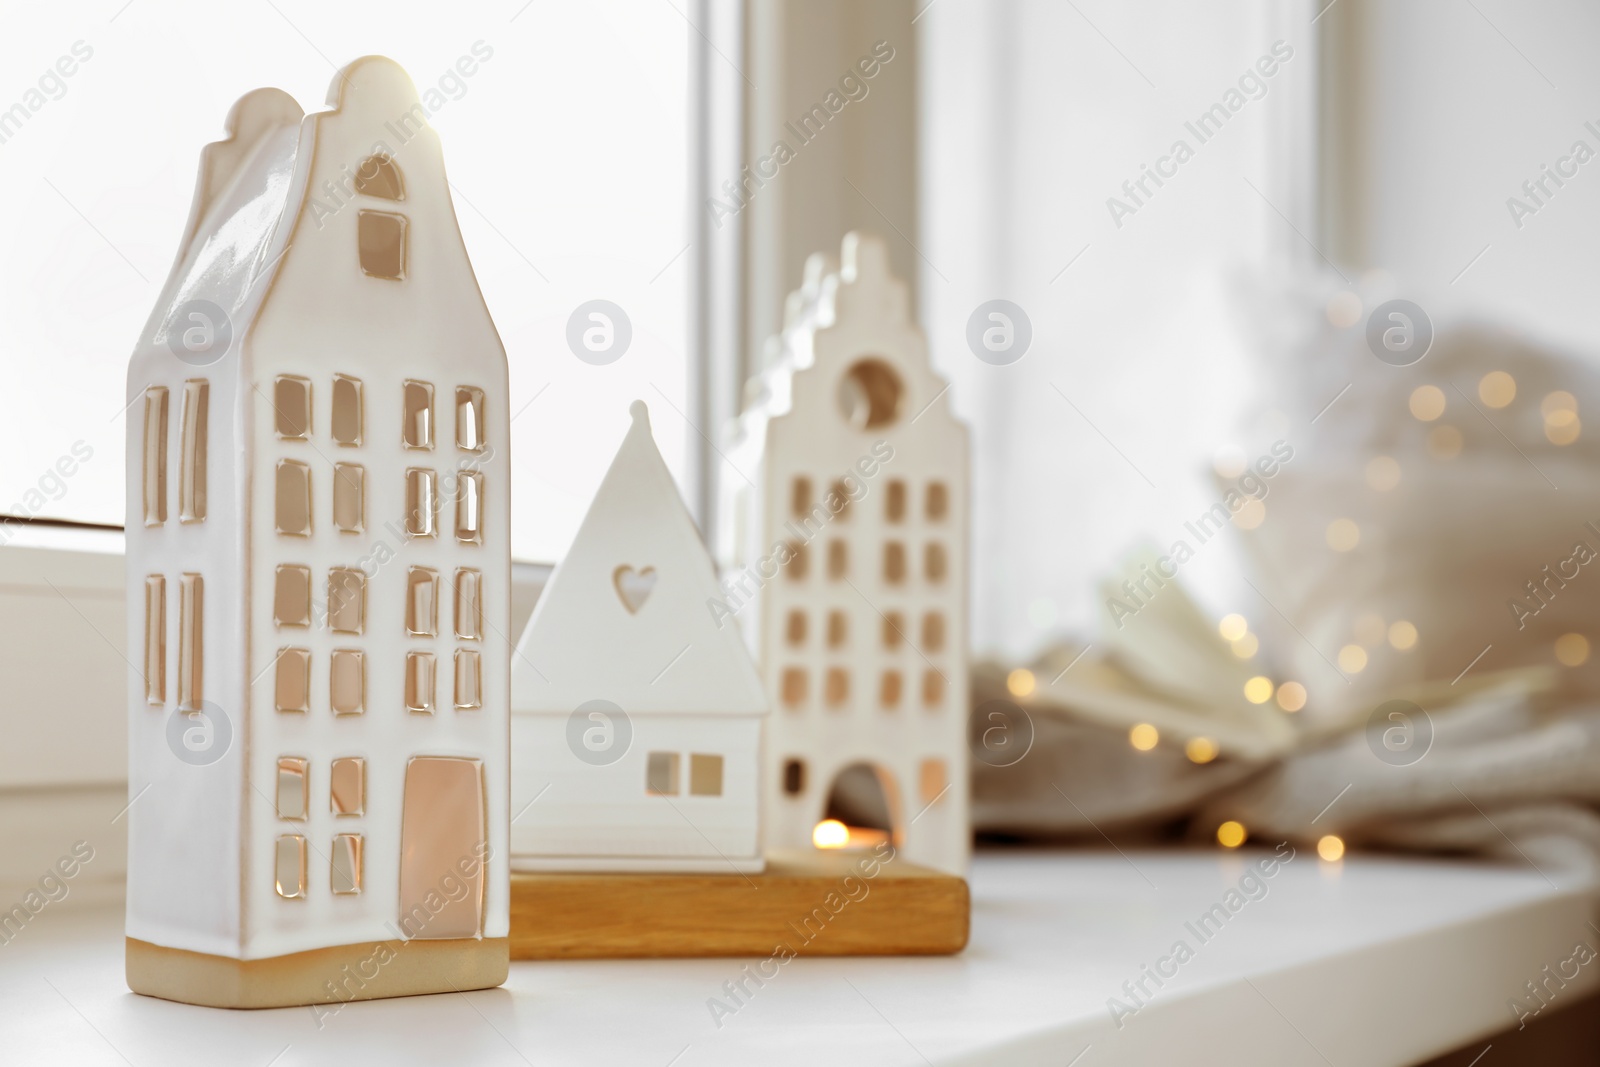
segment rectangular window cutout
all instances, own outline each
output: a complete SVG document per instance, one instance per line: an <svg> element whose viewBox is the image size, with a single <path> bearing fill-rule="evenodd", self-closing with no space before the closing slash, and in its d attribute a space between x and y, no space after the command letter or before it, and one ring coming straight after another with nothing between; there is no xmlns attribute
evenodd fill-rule
<svg viewBox="0 0 1600 1067"><path fill-rule="evenodd" d="M841 706L849 700L849 675L844 669L835 667L827 670L825 681L825 700L828 706L836 708Z"/></svg>
<svg viewBox="0 0 1600 1067"><path fill-rule="evenodd" d="M309 568L302 565L280 564L276 569L274 597L274 620L278 627L305 627L310 625L311 599L310 587L311 577Z"/></svg>
<svg viewBox="0 0 1600 1067"><path fill-rule="evenodd" d="M276 431L281 439L304 439L309 438L312 426L311 393L311 384L309 380L297 376L283 375L275 378L273 399Z"/></svg>
<svg viewBox="0 0 1600 1067"><path fill-rule="evenodd" d="M364 631L366 575L357 568L336 567L330 569L328 584L328 604L329 624L332 631L339 633L360 634Z"/></svg>
<svg viewBox="0 0 1600 1067"><path fill-rule="evenodd" d="M649 752L647 758L647 775L646 790L649 795L667 796L679 794L679 755L675 752Z"/></svg>
<svg viewBox="0 0 1600 1067"><path fill-rule="evenodd" d="M285 899L305 899L306 852L304 836L296 834L278 836L275 845L275 887L278 896Z"/></svg>
<svg viewBox="0 0 1600 1067"><path fill-rule="evenodd" d="M899 671L891 670L883 672L880 683L880 704L887 709L897 708L900 704L902 696L902 677Z"/></svg>
<svg viewBox="0 0 1600 1067"><path fill-rule="evenodd" d="M828 576L831 580L841 580L846 577L848 569L848 547L845 541L838 539L834 539L829 542L827 562Z"/></svg>
<svg viewBox="0 0 1600 1067"><path fill-rule="evenodd" d="M360 266L363 273L369 276L392 280L401 280L405 277L406 253L406 217L401 215L362 209L358 214L358 245Z"/></svg>
<svg viewBox="0 0 1600 1067"><path fill-rule="evenodd" d="M277 818L284 820L303 821L307 815L309 792L306 759L295 757L280 757L277 764L277 779L276 800Z"/></svg>
<svg viewBox="0 0 1600 1067"><path fill-rule="evenodd" d="M360 379L337 373L333 379L331 430L333 441L342 446L354 447L362 444L364 432L363 386Z"/></svg>
<svg viewBox="0 0 1600 1067"><path fill-rule="evenodd" d="M178 709L185 711L200 710L204 698L203 637L203 579L199 574L185 573L180 578L180 609L178 667Z"/></svg>
<svg viewBox="0 0 1600 1067"><path fill-rule="evenodd" d="M829 648L843 648L848 642L848 615L842 610L832 610L828 613L827 624L827 643Z"/></svg>
<svg viewBox="0 0 1600 1067"><path fill-rule="evenodd" d="M690 754L689 792L691 796L718 796L722 795L724 758L720 755L700 754Z"/></svg>
<svg viewBox="0 0 1600 1067"><path fill-rule="evenodd" d="M791 508L792 516L796 518L802 518L809 514L812 506L812 483L808 477L797 477L792 481L791 494Z"/></svg>
<svg viewBox="0 0 1600 1067"><path fill-rule="evenodd" d="M429 383L407 379L403 387L403 443L406 447L416 449L431 449L433 445L433 386Z"/></svg>
<svg viewBox="0 0 1600 1067"><path fill-rule="evenodd" d="M359 714L365 711L365 688L364 653L358 650L338 649L331 652L330 667L330 705L335 715Z"/></svg>
<svg viewBox="0 0 1600 1067"><path fill-rule="evenodd" d="M946 518L949 508L948 490L944 483L935 481L927 485L925 510L926 518L930 521L940 521Z"/></svg>
<svg viewBox="0 0 1600 1067"><path fill-rule="evenodd" d="M296 460L286 459L278 461L276 470L275 521L277 532L288 535L309 536L311 532L311 472L307 464Z"/></svg>
<svg viewBox="0 0 1600 1067"><path fill-rule="evenodd" d="M435 473L432 469L411 468L406 471L406 530L412 536L436 536L438 502L435 490Z"/></svg>
<svg viewBox="0 0 1600 1067"><path fill-rule="evenodd" d="M883 616L882 639L883 646L887 649L898 649L904 641L905 625L903 615L897 611L890 611Z"/></svg>
<svg viewBox="0 0 1600 1067"><path fill-rule="evenodd" d="M807 674L802 668L787 668L783 671L781 683L781 699L786 706L792 708L798 708L805 702L807 695Z"/></svg>
<svg viewBox="0 0 1600 1067"><path fill-rule="evenodd" d="M947 577L948 567L945 545L938 543L929 543L925 548L925 577L931 582L941 582Z"/></svg>
<svg viewBox="0 0 1600 1067"><path fill-rule="evenodd" d="M365 760L360 757L342 757L332 760L330 776L330 810L334 816L359 816L364 814L365 784Z"/></svg>
<svg viewBox="0 0 1600 1067"><path fill-rule="evenodd" d="M785 635L787 643L793 646L803 645L806 639L807 629L807 616L803 610L796 609L788 611L786 618Z"/></svg>
<svg viewBox="0 0 1600 1067"><path fill-rule="evenodd" d="M412 566L409 570L407 581L406 625L407 633L412 636L436 636L437 630L438 574L430 568Z"/></svg>
<svg viewBox="0 0 1600 1067"><path fill-rule="evenodd" d="M144 670L146 699L148 704L160 706L166 702L166 609L164 576L152 575L145 578L145 627Z"/></svg>
<svg viewBox="0 0 1600 1067"><path fill-rule="evenodd" d="M809 565L808 554L806 545L796 542L789 542L788 546L790 553L790 557L786 570L790 581L801 581L806 579Z"/></svg>
<svg viewBox="0 0 1600 1067"><path fill-rule="evenodd" d="M924 805L931 805L940 799L948 788L944 760L935 758L921 760L919 777L921 801Z"/></svg>
<svg viewBox="0 0 1600 1067"><path fill-rule="evenodd" d="M362 465L348 463L336 463L333 475L333 521L338 530L348 533L359 533L364 530L365 512L365 471Z"/></svg>
<svg viewBox="0 0 1600 1067"><path fill-rule="evenodd" d="M485 448L485 395L483 390L475 387L458 386L456 390L456 438L458 449L476 452Z"/></svg>
<svg viewBox="0 0 1600 1067"><path fill-rule="evenodd" d="M461 568L455 574L455 600L454 628L457 639L480 640L482 632L481 573L475 569Z"/></svg>
<svg viewBox="0 0 1600 1067"><path fill-rule="evenodd" d="M473 710L482 708L481 673L480 653L475 650L457 649L454 654L455 675L454 694L454 703L457 710Z"/></svg>
<svg viewBox="0 0 1600 1067"><path fill-rule="evenodd" d="M785 761L783 769L783 787L786 794L793 796L803 793L805 785L805 764L803 760L792 758Z"/></svg>
<svg viewBox="0 0 1600 1067"><path fill-rule="evenodd" d="M852 501L845 481L839 480L832 483L829 507L831 512L834 508L834 501L837 500L837 509L834 513L836 520L848 520L850 513L850 505Z"/></svg>
<svg viewBox="0 0 1600 1067"><path fill-rule="evenodd" d="M929 652L938 652L943 650L945 639L945 628L943 615L937 612L928 612L923 615L921 634L921 644L924 651Z"/></svg>
<svg viewBox="0 0 1600 1067"><path fill-rule="evenodd" d="M334 838L331 858L330 887L332 893L338 895L358 895L362 889L363 837L359 834L337 834Z"/></svg>
<svg viewBox="0 0 1600 1067"><path fill-rule="evenodd" d="M945 692L945 679L939 672L930 669L923 673L922 696L924 706L931 709L942 705Z"/></svg>
<svg viewBox="0 0 1600 1067"><path fill-rule="evenodd" d="M406 658L405 697L407 711L430 714L434 711L436 694L435 675L435 656L430 652L408 652Z"/></svg>
<svg viewBox="0 0 1600 1067"><path fill-rule="evenodd" d="M904 521L906 513L906 486L903 480L893 479L887 484L886 499L886 518L889 523L899 523Z"/></svg>
<svg viewBox="0 0 1600 1067"><path fill-rule="evenodd" d="M185 383L182 419L181 444L182 448L179 501L180 523L199 523L205 520L207 512L207 455L209 384L204 380L192 380Z"/></svg>
<svg viewBox="0 0 1600 1067"><path fill-rule="evenodd" d="M309 649L288 647L279 650L275 663L275 709L280 712L305 713L309 711L310 674L311 655Z"/></svg>
<svg viewBox="0 0 1600 1067"><path fill-rule="evenodd" d="M144 525L155 526L165 523L167 515L167 446L168 424L168 390L164 387L149 387L144 395L143 474L143 497Z"/></svg>
<svg viewBox="0 0 1600 1067"><path fill-rule="evenodd" d="M884 544L884 580L891 584L900 584L905 580L906 572L906 556L904 544L896 541L891 541Z"/></svg>
<svg viewBox="0 0 1600 1067"><path fill-rule="evenodd" d="M456 509L456 538L459 543L482 544L483 508L483 476L481 472L467 471L459 475Z"/></svg>

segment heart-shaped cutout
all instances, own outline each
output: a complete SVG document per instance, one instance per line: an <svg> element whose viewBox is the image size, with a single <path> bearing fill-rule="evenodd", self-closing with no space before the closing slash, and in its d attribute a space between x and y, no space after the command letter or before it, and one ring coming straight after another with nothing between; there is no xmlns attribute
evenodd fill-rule
<svg viewBox="0 0 1600 1067"><path fill-rule="evenodd" d="M656 583L657 576L653 565L637 570L630 565L622 565L615 569L613 576L613 583L619 598L630 614L636 614L643 606L648 599Z"/></svg>

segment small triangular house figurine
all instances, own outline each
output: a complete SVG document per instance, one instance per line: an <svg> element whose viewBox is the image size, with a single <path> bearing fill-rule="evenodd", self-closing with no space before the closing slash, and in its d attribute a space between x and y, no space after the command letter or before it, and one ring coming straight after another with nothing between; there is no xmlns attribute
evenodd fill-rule
<svg viewBox="0 0 1600 1067"><path fill-rule="evenodd" d="M838 272L814 255L803 288L789 299L784 332L769 352L769 364L752 382L727 454L732 466L752 477L725 479L719 530L724 616L738 619L756 648L773 713L765 755L765 828L768 848L839 847L886 835L911 861L962 874L969 859L967 621L968 433L951 411L948 385L932 370L923 334L909 318L906 287L889 274L886 249L877 238L852 233L845 238Z"/></svg>
<svg viewBox="0 0 1600 1067"><path fill-rule="evenodd" d="M457 228L438 140L407 74L390 60L367 56L337 72L325 111L309 114L275 88L250 92L229 112L226 138L204 149L194 207L171 274L129 365L127 527L130 775L126 977L133 991L211 1006L264 1007L492 987L507 976L509 939L508 810L509 594L507 361Z"/></svg>
<svg viewBox="0 0 1600 1067"><path fill-rule="evenodd" d="M720 594L709 554L653 441L646 406L637 400L631 407L632 423L567 553L542 592L517 648L512 667L512 863L516 870L750 872L762 871L759 776L762 729L769 703L737 626L721 625L712 608Z"/></svg>

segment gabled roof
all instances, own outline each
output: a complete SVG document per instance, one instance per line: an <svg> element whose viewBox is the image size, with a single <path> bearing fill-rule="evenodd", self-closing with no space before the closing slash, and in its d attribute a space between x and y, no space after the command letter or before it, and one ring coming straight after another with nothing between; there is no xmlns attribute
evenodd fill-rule
<svg viewBox="0 0 1600 1067"><path fill-rule="evenodd" d="M567 554L554 571L522 635L512 665L512 711L569 713L588 700L608 700L627 713L765 713L769 705L736 621L711 609L724 600L707 550L652 439L646 405L636 400L630 408L633 422L599 488ZM655 579L647 597L631 611L624 598L649 568Z"/></svg>

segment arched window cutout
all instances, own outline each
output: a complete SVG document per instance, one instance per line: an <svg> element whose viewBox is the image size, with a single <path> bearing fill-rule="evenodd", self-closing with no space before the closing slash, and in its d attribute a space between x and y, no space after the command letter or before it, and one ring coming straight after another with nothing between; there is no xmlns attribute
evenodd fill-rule
<svg viewBox="0 0 1600 1067"><path fill-rule="evenodd" d="M404 199L404 187L399 169L389 156L379 153L365 158L357 169L354 185L359 194L399 201Z"/></svg>

